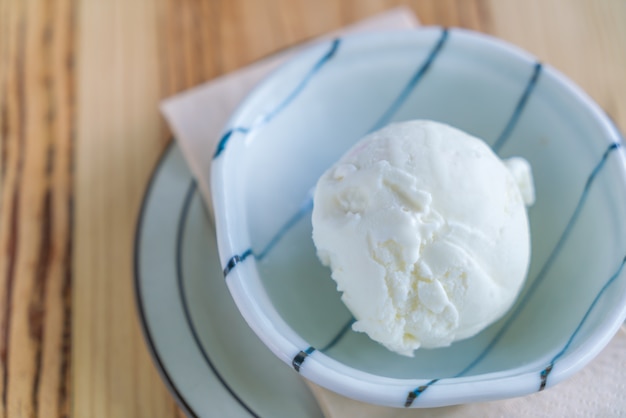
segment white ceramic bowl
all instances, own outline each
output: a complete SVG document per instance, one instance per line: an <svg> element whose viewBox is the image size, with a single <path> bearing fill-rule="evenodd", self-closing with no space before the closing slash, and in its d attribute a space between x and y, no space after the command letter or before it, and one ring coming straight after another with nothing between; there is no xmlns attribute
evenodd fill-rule
<svg viewBox="0 0 626 418"><path fill-rule="evenodd" d="M625 160L618 132L602 110L591 99L556 70L538 63L534 57L493 37L458 29L428 28L410 31L351 36L316 45L270 75L241 105L228 124L213 161L212 184L220 258L230 292L247 323L280 359L310 380L335 392L370 403L399 407L428 407L498 399L532 393L553 385L582 368L607 344L626 316L626 272L622 271L626 249L626 214ZM321 173L366 133L389 122L416 118L445 122L486 140L502 156L523 155L533 166L538 201L529 211L532 239L532 261L527 282L514 308L501 320L474 337L446 348L418 350L414 359L396 355L350 328L351 316L340 300L329 271L319 263L311 237L311 191Z"/></svg>

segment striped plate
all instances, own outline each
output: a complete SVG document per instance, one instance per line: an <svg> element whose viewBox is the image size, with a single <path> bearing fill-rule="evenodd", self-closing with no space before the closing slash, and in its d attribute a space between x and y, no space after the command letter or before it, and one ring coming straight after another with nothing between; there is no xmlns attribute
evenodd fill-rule
<svg viewBox="0 0 626 418"><path fill-rule="evenodd" d="M245 324L226 289L218 259L214 231L190 173L177 146L173 144L167 148L154 172L145 196L136 231L135 254L135 285L138 310L146 341L163 379L187 415L197 417L318 417L322 415L313 397L300 377L274 357Z"/></svg>

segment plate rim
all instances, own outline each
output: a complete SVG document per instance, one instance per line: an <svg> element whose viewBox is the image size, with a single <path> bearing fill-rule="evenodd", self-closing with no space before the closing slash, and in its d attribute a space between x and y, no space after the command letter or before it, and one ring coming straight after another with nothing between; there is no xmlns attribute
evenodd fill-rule
<svg viewBox="0 0 626 418"><path fill-rule="evenodd" d="M141 204L136 218L134 235L133 240L133 286L136 311L144 341L153 362L162 380L178 405L187 416L198 417L197 413L193 410L182 393L178 389L164 365L158 352L148 325L145 309L143 302L140 280L140 244L144 221L149 199L155 185L157 175L163 167L168 155L174 150L175 142L172 137L169 142L161 151L156 161L151 170L149 179L141 200Z"/></svg>
<svg viewBox="0 0 626 418"><path fill-rule="evenodd" d="M239 391L239 387L223 374L198 332L199 318L195 318L185 281L185 264L184 260L185 237L189 227L190 215L197 204L205 210L203 220L214 228L207 215L205 201L201 198L198 182L185 164L186 179L178 186L181 193L176 199L175 229L170 237L173 255L172 263L173 275L171 279L176 290L175 303L179 305L181 326L185 328L189 335L185 343L198 353L197 364L207 368L209 376L202 381L216 385L225 391L222 395L216 394L212 399L239 409L236 416L258 418L276 413L282 413L283 408L272 408L272 413L263 408L259 409L249 402L258 398ZM159 187L159 175L169 173L168 167L181 165L182 151L176 140L172 138L162 151L154 165L143 195L140 209L136 218L133 255L133 280L134 296L140 328L153 363L171 395L186 416L198 417L213 413L192 405L193 398L182 389L176 366L167 361L168 356L159 349L162 343L157 343L159 333L148 313L150 303L145 291L147 273L142 273L142 235L149 223L146 214L154 204L151 200ZM305 416L321 416L321 408L311 409L306 402L301 404L302 412L309 411ZM317 400L311 391L308 391L311 402L317 404Z"/></svg>

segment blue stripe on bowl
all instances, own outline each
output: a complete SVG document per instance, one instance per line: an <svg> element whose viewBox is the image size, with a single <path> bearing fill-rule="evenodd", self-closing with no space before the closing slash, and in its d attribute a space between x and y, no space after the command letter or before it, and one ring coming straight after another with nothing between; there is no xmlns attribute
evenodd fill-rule
<svg viewBox="0 0 626 418"><path fill-rule="evenodd" d="M229 273L233 270L235 266L247 258L252 255L255 259L260 260L264 259L270 252L291 229L312 210L313 203L313 199L309 196L304 202L298 210L278 231L270 240L262 250L257 254L250 248L248 249L240 255L233 255L228 261L223 271L224 277L227 277Z"/></svg>
<svg viewBox="0 0 626 418"><path fill-rule="evenodd" d="M336 346L351 328L355 321L357 320L352 316L344 325L334 337L323 347L318 351L326 352Z"/></svg>
<svg viewBox="0 0 626 418"><path fill-rule="evenodd" d="M387 110L368 132L372 132L378 130L387 125L396 113L428 71L441 51L448 38L449 29L444 28L438 40L425 60L411 77Z"/></svg>
<svg viewBox="0 0 626 418"><path fill-rule="evenodd" d="M352 325L355 321L355 319L351 317L331 340L322 348L317 351L325 352L333 348L350 329ZM306 349L301 351L294 357L292 361L292 365L295 370L299 372L306 358L316 350L313 346L310 346Z"/></svg>
<svg viewBox="0 0 626 418"><path fill-rule="evenodd" d="M292 365L294 369L298 372L299 372L302 365L306 358L315 351L315 347L310 346L304 350L300 351L294 358L292 361Z"/></svg>
<svg viewBox="0 0 626 418"><path fill-rule="evenodd" d="M312 193L310 193L306 199L301 205L297 212L285 223L271 239L267 245L254 257L259 260L264 259L275 246L299 221L305 217L305 215L311 211L313 207L313 200Z"/></svg>
<svg viewBox="0 0 626 418"><path fill-rule="evenodd" d="M412 391L409 392L405 401L404 407L407 408L411 406L416 398L417 398L426 390L432 385L441 379L433 379L426 384L418 387Z"/></svg>
<svg viewBox="0 0 626 418"><path fill-rule="evenodd" d="M246 259L251 255L253 254L251 249L248 249L240 255L235 255L230 258L226 264L225 269L224 267L223 273L224 277L227 277L230 272L234 269L236 265L242 262Z"/></svg>
<svg viewBox="0 0 626 418"><path fill-rule="evenodd" d="M335 54L340 44L340 39L336 39L331 42L329 50L320 58L290 94L272 110L262 116L249 127L235 127L225 132L219 142L213 158L219 157L224 150L233 133L237 132L247 134L256 129L268 123L276 116L298 96L315 75Z"/></svg>
<svg viewBox="0 0 626 418"><path fill-rule="evenodd" d="M556 354L545 369L542 370L540 374L541 380L539 391L545 389L548 376L552 370L555 363L567 350L587 319L593 309L597 304L599 299L610 286L620 275L626 263L626 257L624 257L615 273L607 281L596 296L576 328L561 351Z"/></svg>
<svg viewBox="0 0 626 418"><path fill-rule="evenodd" d="M506 126L492 147L495 153L499 153L500 150L509 138L522 113L531 94L536 84L542 69L542 64L538 61L533 68L533 72L522 95L519 100Z"/></svg>
<svg viewBox="0 0 626 418"><path fill-rule="evenodd" d="M227 277L237 264L241 263L251 255L257 260L261 260L265 258L287 233L301 221L308 213L312 211L313 205L313 198L309 195L304 201L296 213L290 217L271 238L264 248L256 254L250 247L240 255L236 254L229 258L223 271L224 277Z"/></svg>
<svg viewBox="0 0 626 418"><path fill-rule="evenodd" d="M540 372L540 382L539 391L540 391L544 390L547 384L547 378L550 372L552 371L554 363L552 361L547 367Z"/></svg>

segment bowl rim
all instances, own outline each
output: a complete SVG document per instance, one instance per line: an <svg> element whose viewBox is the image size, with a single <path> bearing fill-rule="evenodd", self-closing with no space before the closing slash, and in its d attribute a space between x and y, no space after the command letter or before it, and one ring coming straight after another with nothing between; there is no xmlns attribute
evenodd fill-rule
<svg viewBox="0 0 626 418"><path fill-rule="evenodd" d="M233 223L247 223L244 211L236 211L230 203L238 200L227 188L228 170L232 163L232 154L223 149L214 156L211 171L211 185L220 260L229 290L241 314L255 333L274 354L312 382L343 395L366 402L395 407L432 407L521 396L540 390L540 377L543 367L530 371L523 368L439 380L392 378L361 371L341 363L318 351L305 352L309 346L281 317L274 308L264 290L254 260L246 248L241 248L228 231ZM516 61L516 65L530 66L540 62L536 57L516 46L496 37L467 29L426 26L408 30L381 31L340 36L342 40L349 39L353 43L365 44L374 39L381 41L410 40L419 37L437 38L444 30L489 50ZM559 358L558 365L550 373L549 387L569 377L590 362L610 341L626 318L626 291L621 300L578 347ZM542 77L547 76L556 87L574 98L597 122L607 145L618 143L622 187L626 182L626 159L622 147L622 137L614 123L593 99L572 81L549 64L542 64ZM223 136L233 130L245 109L270 85L292 70L296 63L319 56L334 41L322 41L307 48L274 70L254 88L237 108L225 126ZM428 387L437 382L436 389L418 393L420 400L406 406L407 395L418 391L420 387ZM295 367L294 362L298 356L306 360L306 367ZM289 331L287 337L277 329L277 323Z"/></svg>

